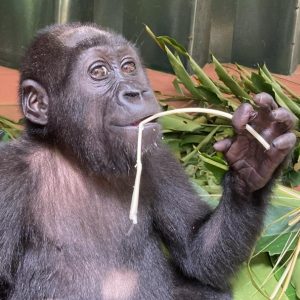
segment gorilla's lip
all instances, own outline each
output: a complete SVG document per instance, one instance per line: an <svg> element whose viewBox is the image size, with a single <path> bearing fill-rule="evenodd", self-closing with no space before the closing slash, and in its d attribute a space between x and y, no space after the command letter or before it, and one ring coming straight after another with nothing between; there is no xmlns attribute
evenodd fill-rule
<svg viewBox="0 0 300 300"><path fill-rule="evenodd" d="M141 121L136 121L138 122L134 122L127 125L112 125L115 131L123 134L127 134L135 136L137 134L139 129L139 125ZM153 121L154 122L151 122L144 124L143 129L144 127L144 134L148 134L151 132L156 133L154 132L159 133L161 129L161 125L157 122Z"/></svg>
<svg viewBox="0 0 300 300"><path fill-rule="evenodd" d="M137 119L137 120L127 124L122 125L120 124L113 124L113 126L118 127L124 127L122 128L130 127L132 128L133 127L137 128L141 122L151 116L152 115L147 115L147 116ZM150 122L145 124L144 126L154 125L155 123L155 125L159 124L155 121L157 120L154 120Z"/></svg>
<svg viewBox="0 0 300 300"><path fill-rule="evenodd" d="M137 126L135 127L139 126L140 123L149 117L151 116L149 115L147 116L142 118L129 124L128 126ZM156 123L156 120L154 120L150 122L145 124L146 125L152 123Z"/></svg>

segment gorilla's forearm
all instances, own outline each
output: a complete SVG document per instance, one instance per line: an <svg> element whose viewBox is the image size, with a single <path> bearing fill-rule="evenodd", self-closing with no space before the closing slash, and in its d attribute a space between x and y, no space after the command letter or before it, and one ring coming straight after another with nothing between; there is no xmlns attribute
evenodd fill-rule
<svg viewBox="0 0 300 300"><path fill-rule="evenodd" d="M152 177L157 188L154 191L154 218L156 227L170 251L175 264L188 276L197 279L201 282L220 289L226 289L229 284L230 277L238 268L243 261L247 260L263 225L263 220L272 184L272 180L262 189L252 193L248 192L247 188L233 171L228 171L223 180L223 195L217 208L213 211L206 202L202 201L193 189L179 164L170 156L168 161L163 160L159 157L166 157L166 153L162 152L152 162L157 160L160 168L155 168L156 163L148 166L151 173L156 171L156 176L146 175L147 178Z"/></svg>
<svg viewBox="0 0 300 300"><path fill-rule="evenodd" d="M254 193L249 193L241 187L232 173L228 172L224 179L224 190L222 198L219 205L202 227L195 225L200 229L194 233L190 243L189 256L188 263L183 263L184 271L190 276L198 278L202 282L221 289L227 288L230 278L236 271L240 264L248 258L256 240L262 228L264 215L268 196L270 192L271 183L262 189Z"/></svg>

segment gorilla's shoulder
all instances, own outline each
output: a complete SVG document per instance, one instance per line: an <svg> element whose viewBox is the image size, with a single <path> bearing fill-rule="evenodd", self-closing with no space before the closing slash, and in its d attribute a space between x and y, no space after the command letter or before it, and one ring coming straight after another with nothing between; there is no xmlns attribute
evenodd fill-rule
<svg viewBox="0 0 300 300"><path fill-rule="evenodd" d="M32 150L31 145L30 145L25 141L21 138L7 142L0 142L0 170L4 170L6 169L10 170L19 165L20 166L21 165L25 166L26 164L26 158Z"/></svg>

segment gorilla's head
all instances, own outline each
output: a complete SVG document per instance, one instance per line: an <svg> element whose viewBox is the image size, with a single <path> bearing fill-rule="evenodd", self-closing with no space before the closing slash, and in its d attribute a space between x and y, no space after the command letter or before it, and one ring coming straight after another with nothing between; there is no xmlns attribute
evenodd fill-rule
<svg viewBox="0 0 300 300"><path fill-rule="evenodd" d="M159 106L155 98L138 55L133 45L119 35L102 29L94 25L68 24L70 25L54 25L39 32L25 55L21 69L20 92L22 108L27 121L27 132L32 138L44 143L50 144L71 156L89 170L99 174L120 174L129 171L135 165L136 146L139 121L159 111ZM143 134L143 152L148 152L155 146L159 136L159 127L157 123L146 124Z"/></svg>

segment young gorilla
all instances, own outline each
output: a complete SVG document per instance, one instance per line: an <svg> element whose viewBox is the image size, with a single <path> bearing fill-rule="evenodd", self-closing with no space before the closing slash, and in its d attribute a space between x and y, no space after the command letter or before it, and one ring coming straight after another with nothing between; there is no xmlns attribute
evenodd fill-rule
<svg viewBox="0 0 300 300"><path fill-rule="evenodd" d="M146 117L160 111L134 47L122 37L92 25L73 24L52 26L40 32L28 50L21 69L20 92L22 106L27 122L26 129L22 137L0 148L0 268L2 299L102 299L106 300L145 299L231 299L229 285L230 277L247 257L262 227L263 218L274 175L295 143L295 136L289 132L293 125L293 118L289 112L277 107L271 96L264 94L257 95L254 100L258 107L258 113L248 104L244 104L234 113L233 124L238 134L234 140L225 140L215 145L216 150L223 151L231 167L224 179L224 192L218 207L213 211L199 199L178 163L160 142L158 123L150 123L144 128L143 155L144 167L140 198L139 221L130 235L126 234L131 225L128 216L134 180L138 123ZM244 131L246 123L251 123L272 145L268 152ZM172 259L166 259L160 248L161 240L168 246Z"/></svg>

